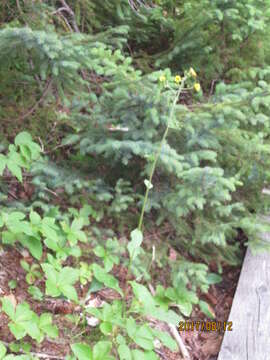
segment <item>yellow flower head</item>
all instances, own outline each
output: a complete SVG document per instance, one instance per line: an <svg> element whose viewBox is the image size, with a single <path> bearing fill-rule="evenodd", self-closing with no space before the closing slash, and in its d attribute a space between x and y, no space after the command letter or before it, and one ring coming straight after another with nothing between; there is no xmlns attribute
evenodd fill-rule
<svg viewBox="0 0 270 360"><path fill-rule="evenodd" d="M199 83L195 83L194 85L194 89L197 93L198 92L201 90L201 87Z"/></svg>
<svg viewBox="0 0 270 360"><path fill-rule="evenodd" d="M175 81L178 85L182 80L181 76L177 75L175 77Z"/></svg>
<svg viewBox="0 0 270 360"><path fill-rule="evenodd" d="M197 76L197 74L193 68L191 67L189 71L190 76L194 77L195 79Z"/></svg>
<svg viewBox="0 0 270 360"><path fill-rule="evenodd" d="M162 74L159 78L159 81L163 83L164 82L166 81L166 77L163 75Z"/></svg>

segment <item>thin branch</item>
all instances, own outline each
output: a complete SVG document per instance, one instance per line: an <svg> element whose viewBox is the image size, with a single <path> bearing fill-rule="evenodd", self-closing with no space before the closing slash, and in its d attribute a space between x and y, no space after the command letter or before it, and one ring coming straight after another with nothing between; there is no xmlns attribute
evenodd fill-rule
<svg viewBox="0 0 270 360"><path fill-rule="evenodd" d="M58 13L62 13L61 12L66 10L66 7L62 7L58 9L57 10L52 12L52 15L57 15Z"/></svg>
<svg viewBox="0 0 270 360"><path fill-rule="evenodd" d="M171 324L169 324L170 331L172 335L175 339L183 356L184 356L184 359L189 360L191 360L191 358L187 349L181 337L180 336L179 332L177 330L175 325Z"/></svg>
<svg viewBox="0 0 270 360"><path fill-rule="evenodd" d="M23 12L21 7L20 4L19 0L16 0L17 9L18 9L20 15L23 16Z"/></svg>
<svg viewBox="0 0 270 360"><path fill-rule="evenodd" d="M209 96L209 98L213 95L216 82L220 80L218 79L214 79L213 81L212 79L210 91L209 94L208 98Z"/></svg>
<svg viewBox="0 0 270 360"><path fill-rule="evenodd" d="M162 230L162 231L152 234L149 235L144 237L144 240L150 240L155 238L167 232L172 230L172 227L168 226L167 227ZM126 237L124 236L122 237L120 237L119 240L120 241L126 240Z"/></svg>
<svg viewBox="0 0 270 360"><path fill-rule="evenodd" d="M20 118L15 121L21 121L23 120L32 114L47 95L49 91L53 80L51 79L48 80L43 93L40 99L34 104L32 108L27 111L26 113L19 117Z"/></svg>
<svg viewBox="0 0 270 360"><path fill-rule="evenodd" d="M153 350L164 360L168 360L168 359L164 353L157 349Z"/></svg>
<svg viewBox="0 0 270 360"><path fill-rule="evenodd" d="M73 28L76 33L80 33L80 30L78 26L75 18L75 14L71 7L69 6L65 0L60 0L62 7L58 9L55 13L55 14L60 13L64 20L67 26L69 27L70 31L72 31L71 27L70 27L69 23L65 17L62 12L64 11L68 13L70 15ZM85 70L81 70L81 72L83 80L87 80L87 77L85 72L83 71ZM90 88L88 84L87 85L88 90L90 93Z"/></svg>
<svg viewBox="0 0 270 360"><path fill-rule="evenodd" d="M27 21L25 20L23 11L20 4L20 0L16 0L16 3L18 10L19 13L26 25L29 27L29 25Z"/></svg>
<svg viewBox="0 0 270 360"><path fill-rule="evenodd" d="M39 142L41 147L41 152L44 153L44 146L42 141L40 137L38 137Z"/></svg>
<svg viewBox="0 0 270 360"><path fill-rule="evenodd" d="M10 195L13 199L18 200L18 197L10 191L8 191L8 195Z"/></svg>
<svg viewBox="0 0 270 360"><path fill-rule="evenodd" d="M80 31L76 22L75 18L75 14L74 12L66 2L65 0L60 0L60 1L63 6L62 11L64 11L68 12L72 19L72 24L75 31L75 32L80 33Z"/></svg>
<svg viewBox="0 0 270 360"><path fill-rule="evenodd" d="M59 195L55 192L51 190L46 187L45 188L44 190L59 198Z"/></svg>
<svg viewBox="0 0 270 360"><path fill-rule="evenodd" d="M34 71L34 64L32 59L30 56L29 62L31 70ZM38 75L36 73L34 76L39 85L40 86L41 86L41 82L42 83Z"/></svg>
<svg viewBox="0 0 270 360"><path fill-rule="evenodd" d="M63 14L63 13L60 14L61 18L65 21L64 22L67 26L70 32L73 32L72 26L70 25L67 19Z"/></svg>

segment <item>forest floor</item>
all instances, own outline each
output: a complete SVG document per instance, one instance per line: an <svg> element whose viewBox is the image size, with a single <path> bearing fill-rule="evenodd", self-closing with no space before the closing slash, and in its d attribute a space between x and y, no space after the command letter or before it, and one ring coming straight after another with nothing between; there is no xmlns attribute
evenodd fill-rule
<svg viewBox="0 0 270 360"><path fill-rule="evenodd" d="M45 311L53 313L57 325L59 329L59 338L55 340L45 340L38 346L33 346L31 352L40 354L42 359L64 359L69 352L69 346L71 342L79 341L86 337L91 338L96 340L98 336L97 325L94 318L87 319L88 324L86 326L74 324L67 315L80 315L80 307L74 307L71 303L61 299L45 298L40 301L35 301L27 290L29 286L25 280L26 274L19 263L22 259L28 262L34 261L25 250L21 251L13 247L9 247L1 250L0 255L0 296L7 296L15 305L25 300L29 303L32 308L36 313L40 314ZM215 321L227 321L240 273L241 267L232 267L228 266L224 268L223 279L221 283L211 286L207 294L201 294L201 299L205 300L209 304L211 312L215 315ZM181 332L181 336L190 355L192 360L216 360L219 352L223 336L222 332L193 331ZM109 301L115 298L115 292L108 289L104 289L97 292L93 293L89 297L88 301L91 306L99 307L103 301ZM0 339L7 344L15 340L8 329L8 317L2 312L0 315ZM170 360L183 359L178 353L174 353L162 347L157 349L157 353L162 360ZM195 308L189 321L207 320L204 314ZM115 268L115 274L122 285L125 280L125 268ZM160 329L169 331L167 327L164 323L159 323L155 320L152 325ZM8 284L11 280L16 280L18 285L15 289L11 290ZM38 286L44 291L44 280L40 278ZM84 289L77 288L78 292L83 296ZM27 339L31 344L31 338Z"/></svg>

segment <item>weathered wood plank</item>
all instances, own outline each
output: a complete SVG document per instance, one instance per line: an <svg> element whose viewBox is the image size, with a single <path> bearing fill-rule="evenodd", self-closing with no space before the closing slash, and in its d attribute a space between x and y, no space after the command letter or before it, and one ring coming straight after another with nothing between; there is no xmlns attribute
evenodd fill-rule
<svg viewBox="0 0 270 360"><path fill-rule="evenodd" d="M233 323L233 331L225 333L218 360L270 360L270 253L265 253L253 256L248 248L245 258L229 318ZM266 234L264 237L269 239L269 234Z"/></svg>

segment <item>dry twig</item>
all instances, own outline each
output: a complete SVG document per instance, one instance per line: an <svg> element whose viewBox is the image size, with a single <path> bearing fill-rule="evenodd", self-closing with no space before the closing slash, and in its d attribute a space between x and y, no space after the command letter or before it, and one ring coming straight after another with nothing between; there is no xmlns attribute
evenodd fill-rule
<svg viewBox="0 0 270 360"><path fill-rule="evenodd" d="M65 0L60 0L60 1L63 6L63 7L57 10L59 12L64 11L68 13L70 15L72 24L75 32L80 33L80 31L77 24L75 19L75 15L74 12L66 2Z"/></svg>
<svg viewBox="0 0 270 360"><path fill-rule="evenodd" d="M177 330L176 326L172 324L168 324L170 331L172 335L175 339L182 354L185 360L191 360L191 358L187 349L178 331ZM153 296L155 295L155 291L152 285L150 283L149 285L149 289Z"/></svg>

